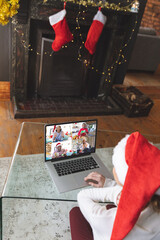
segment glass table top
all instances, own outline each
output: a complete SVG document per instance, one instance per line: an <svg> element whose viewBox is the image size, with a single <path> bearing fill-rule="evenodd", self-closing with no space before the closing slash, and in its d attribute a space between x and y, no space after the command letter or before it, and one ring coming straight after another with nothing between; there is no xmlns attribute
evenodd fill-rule
<svg viewBox="0 0 160 240"><path fill-rule="evenodd" d="M59 193L51 177L45 164L44 157L44 146L45 148L44 139L44 123L36 123L26 122L22 124L22 125L13 157L8 175L3 192L2 197L5 198L22 198L37 199L66 200L75 201L78 193L80 189L79 189L64 193ZM98 130L97 139L96 143L97 147L96 153L111 172L112 172L112 151L114 146L129 132L112 131L108 130L102 131ZM148 140L156 144L160 143L160 136L156 136L151 134L152 135L144 135Z"/></svg>

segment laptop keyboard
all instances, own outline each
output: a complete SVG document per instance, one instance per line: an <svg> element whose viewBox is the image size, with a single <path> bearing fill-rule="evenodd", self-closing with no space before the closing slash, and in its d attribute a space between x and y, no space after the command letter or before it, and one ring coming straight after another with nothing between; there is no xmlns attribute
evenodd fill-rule
<svg viewBox="0 0 160 240"><path fill-rule="evenodd" d="M95 160L91 157L87 157L83 158L69 161L66 162L53 164L56 170L58 175L61 176L62 176L66 175L83 171L90 170L94 169L99 168L99 167Z"/></svg>

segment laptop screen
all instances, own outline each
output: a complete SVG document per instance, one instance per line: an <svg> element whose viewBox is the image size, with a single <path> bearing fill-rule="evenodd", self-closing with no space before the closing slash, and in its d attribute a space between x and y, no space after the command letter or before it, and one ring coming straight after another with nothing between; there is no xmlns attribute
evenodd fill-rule
<svg viewBox="0 0 160 240"><path fill-rule="evenodd" d="M54 124L46 125L45 128L45 161L51 160L56 161L63 159L67 159L73 157L81 156L83 155L87 155L95 152L96 141L97 125L97 120L89 120L85 121L81 121L57 124L53 125Z"/></svg>

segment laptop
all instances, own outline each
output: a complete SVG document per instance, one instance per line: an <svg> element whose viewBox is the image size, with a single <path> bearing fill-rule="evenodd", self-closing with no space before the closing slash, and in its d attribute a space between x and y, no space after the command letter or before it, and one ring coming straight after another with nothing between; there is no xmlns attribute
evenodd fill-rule
<svg viewBox="0 0 160 240"><path fill-rule="evenodd" d="M65 122L66 123L46 124L45 127L45 163L54 182L59 192L61 193L88 186L84 179L88 174L94 171L100 173L104 176L113 179L111 174L106 167L99 158L96 153L97 122L97 120L85 120L87 121Z"/></svg>

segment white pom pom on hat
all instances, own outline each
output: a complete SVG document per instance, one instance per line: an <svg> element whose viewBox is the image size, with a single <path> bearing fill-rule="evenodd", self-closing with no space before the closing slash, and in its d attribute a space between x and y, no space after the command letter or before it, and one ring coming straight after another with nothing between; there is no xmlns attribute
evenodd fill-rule
<svg viewBox="0 0 160 240"><path fill-rule="evenodd" d="M113 166L114 164L115 169L118 179L123 186L124 184L125 178L128 170L128 166L125 160L125 149L127 141L130 135L126 135L116 146L113 150L112 160Z"/></svg>

